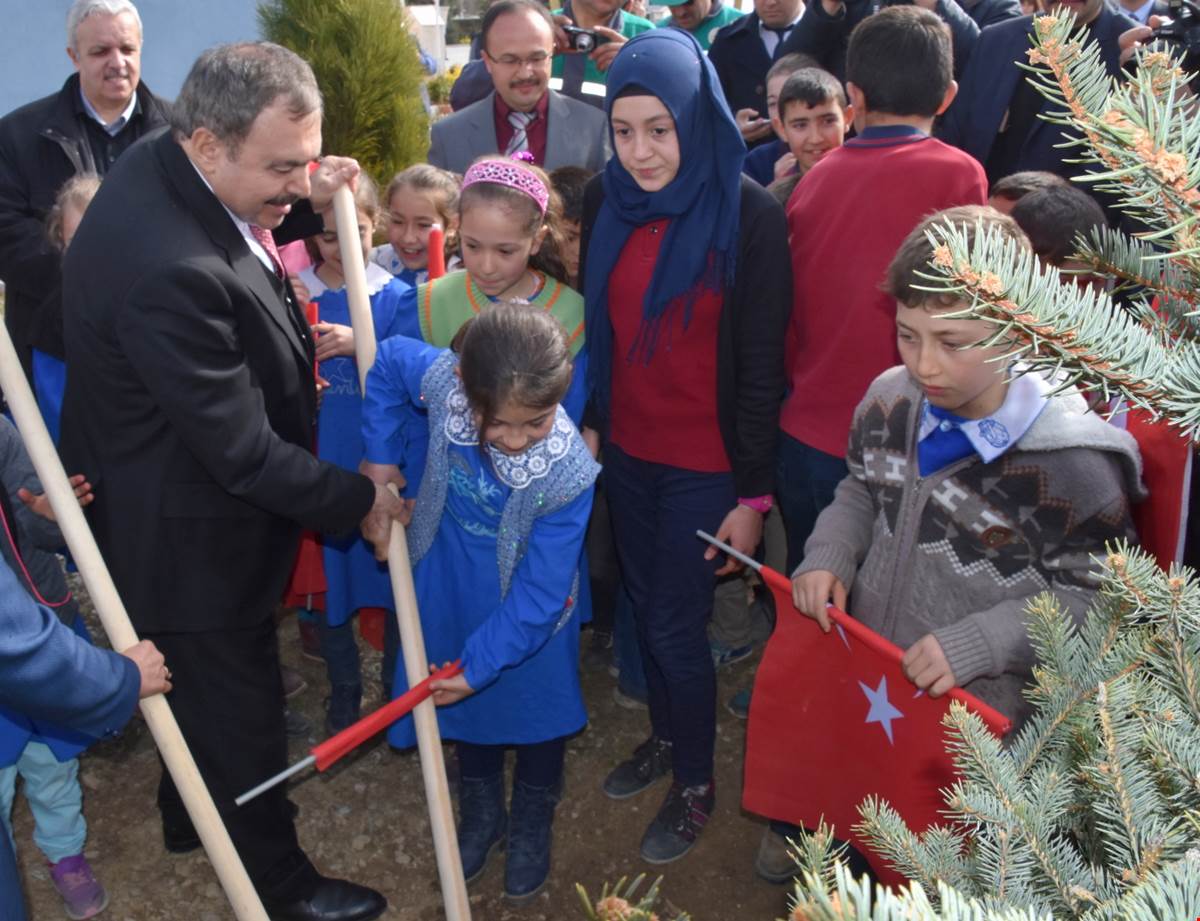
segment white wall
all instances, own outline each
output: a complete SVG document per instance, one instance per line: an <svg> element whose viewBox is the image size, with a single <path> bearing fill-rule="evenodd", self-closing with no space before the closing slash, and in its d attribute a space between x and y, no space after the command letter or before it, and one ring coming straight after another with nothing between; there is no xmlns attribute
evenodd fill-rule
<svg viewBox="0 0 1200 921"><path fill-rule="evenodd" d="M155 93L171 100L176 95L193 61L206 47L223 42L257 39L256 0L133 0L143 21L145 37L142 59L142 78ZM65 17L72 0L0 0L0 103L0 114L57 90L74 69L66 54Z"/></svg>

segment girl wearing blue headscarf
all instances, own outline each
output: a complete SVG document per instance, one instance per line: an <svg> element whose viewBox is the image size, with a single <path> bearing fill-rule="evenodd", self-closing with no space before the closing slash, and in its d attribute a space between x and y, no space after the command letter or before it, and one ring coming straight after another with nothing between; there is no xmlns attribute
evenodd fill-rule
<svg viewBox="0 0 1200 921"><path fill-rule="evenodd" d="M657 864L677 859L692 847L714 804L715 675L706 633L717 576L737 568L736 561L721 562L694 534L698 528L714 533L745 553L755 553L775 484L775 457L779 409L784 387L784 342L792 295L786 219L771 194L741 175L745 147L711 65L690 33L657 29L625 43L608 72L607 105L614 156L585 193L580 279L586 302L591 424L605 436L604 473L622 576L631 597L649 693L651 737L605 779L605 792L615 800L631 796L671 773L674 782L640 846L643 858Z"/></svg>

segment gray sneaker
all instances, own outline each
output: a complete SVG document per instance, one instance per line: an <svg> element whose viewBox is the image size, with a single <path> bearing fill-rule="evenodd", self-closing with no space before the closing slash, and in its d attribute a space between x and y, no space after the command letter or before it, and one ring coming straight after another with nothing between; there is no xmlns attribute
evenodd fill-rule
<svg viewBox="0 0 1200 921"><path fill-rule="evenodd" d="M610 798L620 800L636 795L671 773L671 743L653 736L636 748L631 758L623 762L611 771L603 783L603 792Z"/></svg>
<svg viewBox="0 0 1200 921"><path fill-rule="evenodd" d="M763 879L774 884L783 884L788 882L799 873L799 867L791 852L790 847L785 837L768 826L764 832L754 864L756 873Z"/></svg>

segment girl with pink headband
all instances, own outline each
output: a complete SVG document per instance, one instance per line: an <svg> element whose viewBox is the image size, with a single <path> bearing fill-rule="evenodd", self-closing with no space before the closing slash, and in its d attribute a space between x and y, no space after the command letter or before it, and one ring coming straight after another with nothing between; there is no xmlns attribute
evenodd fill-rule
<svg viewBox="0 0 1200 921"><path fill-rule="evenodd" d="M402 333L439 347L449 347L457 332L469 320L494 304L529 303L552 313L566 327L575 364L573 384L563 404L574 422L581 423L586 372L584 345L584 316L582 296L567 285L568 273L561 255L561 206L545 174L537 167L518 158L488 157L474 162L464 175L458 206L462 269L416 287Z"/></svg>

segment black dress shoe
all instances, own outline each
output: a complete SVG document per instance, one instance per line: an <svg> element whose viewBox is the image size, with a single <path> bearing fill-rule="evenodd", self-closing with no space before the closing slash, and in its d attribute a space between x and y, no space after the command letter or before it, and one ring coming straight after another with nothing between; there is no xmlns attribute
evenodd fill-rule
<svg viewBox="0 0 1200 921"><path fill-rule="evenodd" d="M272 921L370 921L380 916L387 909L387 900L379 893L366 887L346 881L321 877L310 897L291 901L265 900L265 907Z"/></svg>
<svg viewBox="0 0 1200 921"><path fill-rule="evenodd" d="M184 819L180 821L163 819L163 832L164 844L167 851L174 854L185 854L197 850L201 845L201 841L190 820Z"/></svg>

